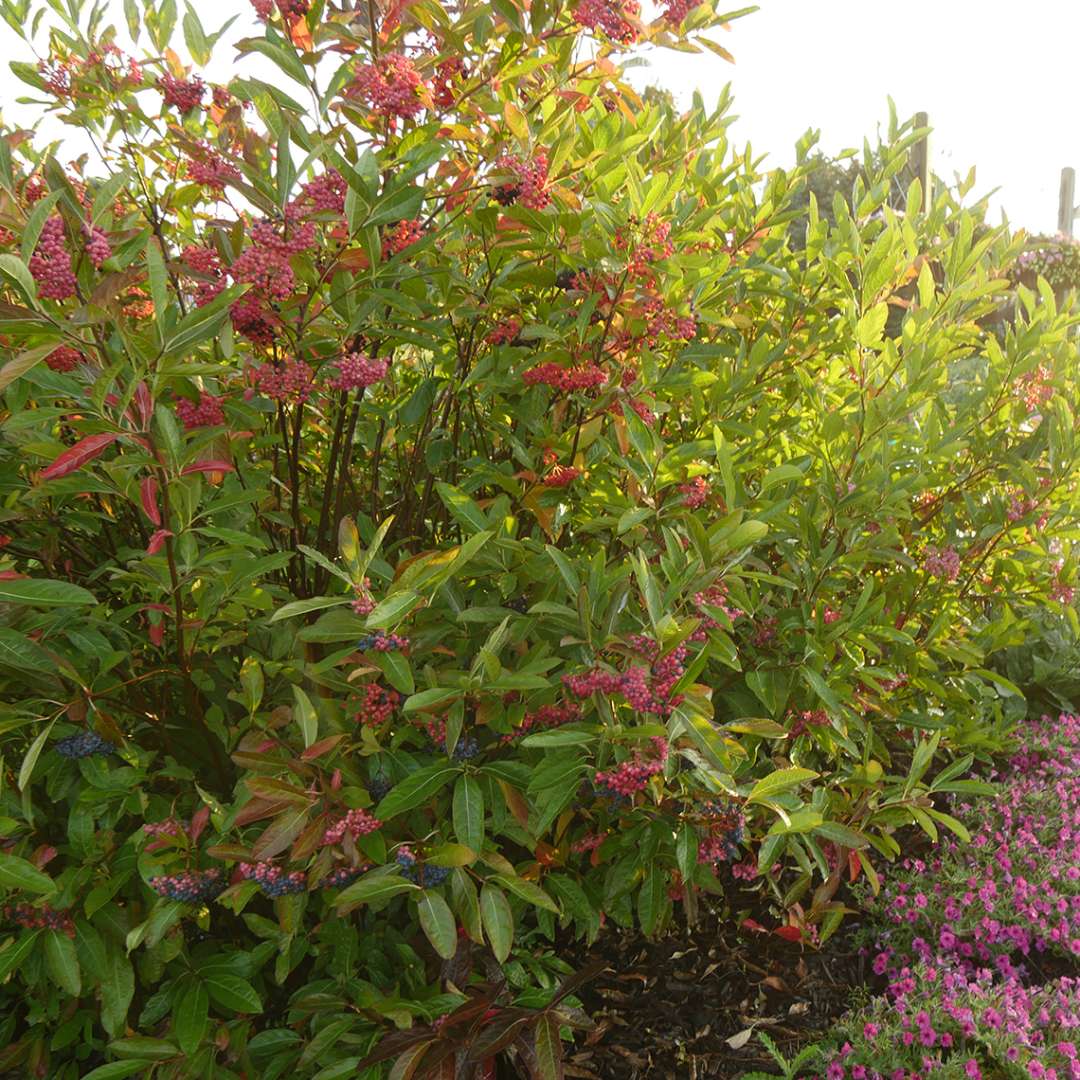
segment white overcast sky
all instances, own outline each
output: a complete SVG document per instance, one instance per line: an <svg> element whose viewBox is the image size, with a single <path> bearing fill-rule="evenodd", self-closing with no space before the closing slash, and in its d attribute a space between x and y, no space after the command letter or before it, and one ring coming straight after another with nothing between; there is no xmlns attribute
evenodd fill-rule
<svg viewBox="0 0 1080 1080"><path fill-rule="evenodd" d="M821 129L823 148L830 152L857 146L887 122L887 96L892 95L901 117L925 109L932 125L931 152L934 171L947 178L976 166L976 195L1000 188L993 205L1015 225L1036 233L1055 231L1060 171L1065 164L1080 168L1080 87L1076 55L1080 34L1080 4L1075 0L1031 0L1019 6L1012 0L760 0L760 11L736 22L721 41L737 58L734 67L713 56L651 51L649 68L635 70L634 83L652 82L670 88L682 104L696 87L712 102L725 82L732 81L738 120L732 136L779 165L791 162L793 142L809 127ZM7 70L6 59L27 59L10 29L0 22L0 102L5 122L25 124L33 114L13 101L26 89ZM249 0L191 0L208 31L233 13L241 15L224 40L258 32ZM225 82L233 62L228 47L218 46L209 72L212 79ZM249 56L238 70L256 72L261 58ZM116 21L123 25L119 2L112 1ZM729 0L730 9L744 4Z"/></svg>

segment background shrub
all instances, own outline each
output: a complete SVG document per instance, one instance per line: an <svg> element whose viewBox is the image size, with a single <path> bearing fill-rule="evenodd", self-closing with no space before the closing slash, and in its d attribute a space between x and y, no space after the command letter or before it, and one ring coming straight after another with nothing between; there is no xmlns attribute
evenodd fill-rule
<svg viewBox="0 0 1080 1080"><path fill-rule="evenodd" d="M48 60L16 68L52 110L93 138L96 156L70 164L19 132L0 140L3 419L0 428L2 807L4 1067L68 1078L107 1061L113 1077L153 1066L156 1076L351 1075L380 1035L481 1001L470 975L516 959L516 990L487 1003L522 1062L553 1060L566 1014L553 1004L565 966L538 947L559 928L592 939L606 922L655 934L737 877L759 881L792 938L829 936L845 914L838 887L899 853L898 827L965 831L932 796L955 789L974 758L999 747L1025 703L993 658L1020 640L1032 613L1073 598L1075 320L1045 285L1019 289L1016 319L997 334L982 327L1005 291L1021 245L943 189L926 208L915 183L900 215L888 200L913 138L908 126L871 152L831 226L810 202L804 241L791 243L811 140L793 170L765 174L726 141L729 99L679 115L662 93L643 102L623 80L617 53L633 41L712 47L713 8L671 5L646 27L629 4L583 2L570 7L422 3L374 12L258 4L266 32L237 44L274 62L282 78L208 86L170 49L171 7L127 8L142 60L124 55L99 14L2 6L13 29L49 33ZM202 64L216 39L190 11L181 22L188 53Z"/></svg>

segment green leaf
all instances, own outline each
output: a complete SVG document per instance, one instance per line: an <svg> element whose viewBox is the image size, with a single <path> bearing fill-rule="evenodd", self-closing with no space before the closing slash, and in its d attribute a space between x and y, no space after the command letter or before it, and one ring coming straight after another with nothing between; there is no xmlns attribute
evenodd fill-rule
<svg viewBox="0 0 1080 1080"><path fill-rule="evenodd" d="M188 1055L193 1055L202 1043L209 1028L209 997L206 987L198 977L191 977L175 1005L173 1017L173 1030L182 1051Z"/></svg>
<svg viewBox="0 0 1080 1080"><path fill-rule="evenodd" d="M370 628L380 628L399 622L421 599L419 595L411 590L405 589L387 596L367 617L365 625Z"/></svg>
<svg viewBox="0 0 1080 1080"><path fill-rule="evenodd" d="M803 471L793 464L782 464L769 470L762 480L759 494L763 494L777 484L792 480L801 480L803 476Z"/></svg>
<svg viewBox="0 0 1080 1080"><path fill-rule="evenodd" d="M462 490L450 484L443 482L437 482L435 486L440 497L453 517L471 534L485 530L488 526L487 518L482 511L470 497Z"/></svg>
<svg viewBox="0 0 1080 1080"><path fill-rule="evenodd" d="M164 342L164 321L168 305L167 273L160 245L155 237L149 236L146 245L146 259L149 285L159 339Z"/></svg>
<svg viewBox="0 0 1080 1080"><path fill-rule="evenodd" d="M797 767L793 767L775 771L757 782L745 800L749 803L765 800L797 786L805 781L816 778L819 774L811 770Z"/></svg>
<svg viewBox="0 0 1080 1080"><path fill-rule="evenodd" d="M822 836L836 844L854 850L869 847L869 841L862 833L849 827L836 822L824 822L814 827L813 832L817 835Z"/></svg>
<svg viewBox="0 0 1080 1080"><path fill-rule="evenodd" d="M146 1067L145 1063L141 1061L120 1061L102 1065L83 1075L81 1080L123 1080L134 1075L141 1070L145 1071Z"/></svg>
<svg viewBox="0 0 1080 1080"><path fill-rule="evenodd" d="M262 1012L262 1003L254 988L243 979L233 975L215 971L205 976L204 983L210 997L216 1005L239 1013L254 1014Z"/></svg>
<svg viewBox="0 0 1080 1080"><path fill-rule="evenodd" d="M35 765L55 723L55 719L44 727L34 740L27 752L20 767L17 784L20 791L25 791L30 783Z"/></svg>
<svg viewBox="0 0 1080 1080"><path fill-rule="evenodd" d="M644 934L651 936L656 932L664 907L666 882L663 874L652 868L648 873L639 892L637 908L639 921Z"/></svg>
<svg viewBox="0 0 1080 1080"><path fill-rule="evenodd" d="M544 1012L537 1023L534 1039L534 1051L536 1060L538 1080L563 1080L565 1074L563 1064L562 1044L559 1033L560 1023L552 1013Z"/></svg>
<svg viewBox="0 0 1080 1080"><path fill-rule="evenodd" d="M459 841L474 852L479 852L483 849L484 835L484 820L485 808L482 788L474 778L468 775L461 775L455 785L453 797L453 822L455 833Z"/></svg>
<svg viewBox="0 0 1080 1080"><path fill-rule="evenodd" d="M7 889L47 894L56 890L52 880L27 860L17 856L0 853L0 886Z"/></svg>
<svg viewBox="0 0 1080 1080"><path fill-rule="evenodd" d="M480 894L480 910L483 927L496 959L501 963L507 959L512 948L514 931L512 913L509 902L501 889L489 882L484 882Z"/></svg>
<svg viewBox="0 0 1080 1080"><path fill-rule="evenodd" d="M44 932L44 949L47 969L54 982L71 997L78 998L81 993L81 975L74 941L63 932L49 929Z"/></svg>
<svg viewBox="0 0 1080 1080"><path fill-rule="evenodd" d="M314 707L308 696L299 686L293 685L294 706L293 713L301 732L304 742L305 749L311 746L318 738L318 717Z"/></svg>
<svg viewBox="0 0 1080 1080"><path fill-rule="evenodd" d="M134 995L134 970L124 951L118 943L106 939L104 968L100 974L101 1012L102 1025L111 1037L118 1037L125 1029L127 1014Z"/></svg>
<svg viewBox="0 0 1080 1080"><path fill-rule="evenodd" d="M392 687L404 695L412 695L415 690L415 683L408 659L399 651L390 651L367 655L365 659L372 663L380 669Z"/></svg>
<svg viewBox="0 0 1080 1080"><path fill-rule="evenodd" d="M92 605L96 603L95 596L85 589L67 582L38 578L27 578L0 582L0 603L24 604L29 606L46 607Z"/></svg>
<svg viewBox="0 0 1080 1080"><path fill-rule="evenodd" d="M11 253L2 253L0 257L0 273L16 283L24 294L27 301L36 307L37 287L28 267L19 257Z"/></svg>
<svg viewBox="0 0 1080 1080"><path fill-rule="evenodd" d="M362 903L370 903L382 901L404 892L416 892L420 887L398 876L387 875L362 879L342 890L333 902L338 909L350 909Z"/></svg>
<svg viewBox="0 0 1080 1080"><path fill-rule="evenodd" d="M512 877L508 875L495 875L492 880L527 902L556 914L560 914L560 910L553 900L538 886L531 882L519 877Z"/></svg>
<svg viewBox="0 0 1080 1080"><path fill-rule="evenodd" d="M393 788L378 805L374 812L376 817L385 821L426 802L436 794L461 772L460 766L440 762L422 768L411 774Z"/></svg>
<svg viewBox="0 0 1080 1080"><path fill-rule="evenodd" d="M448 687L435 687L413 694L404 702L403 710L407 713L433 708L448 703L461 697L463 692L459 689Z"/></svg>
<svg viewBox="0 0 1080 1080"><path fill-rule="evenodd" d="M457 941L456 923L450 908L440 894L429 890L425 890L418 900L418 912L420 925L438 955L445 959L451 959L456 951Z"/></svg>
<svg viewBox="0 0 1080 1080"><path fill-rule="evenodd" d="M0 951L0 984L4 981L11 972L20 966L29 955L42 931L36 930L24 934Z"/></svg>
<svg viewBox="0 0 1080 1080"><path fill-rule="evenodd" d="M177 1056L178 1050L175 1044L166 1040L143 1036L133 1036L111 1041L107 1048L116 1056L133 1059L139 1059L140 1068L145 1069L147 1060L154 1061L165 1060Z"/></svg>
<svg viewBox="0 0 1080 1080"><path fill-rule="evenodd" d="M297 616L311 611L334 607L343 606L351 602L351 598L347 596L331 597L322 596L290 602L274 613L268 622L273 623Z"/></svg>
<svg viewBox="0 0 1080 1080"><path fill-rule="evenodd" d="M0 391L24 375L52 353L60 343L56 339L33 347L18 354L0 366Z"/></svg>

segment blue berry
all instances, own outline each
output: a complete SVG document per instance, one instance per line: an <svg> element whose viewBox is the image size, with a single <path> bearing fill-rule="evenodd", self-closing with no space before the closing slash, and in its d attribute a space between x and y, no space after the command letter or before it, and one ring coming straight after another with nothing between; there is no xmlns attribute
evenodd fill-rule
<svg viewBox="0 0 1080 1080"><path fill-rule="evenodd" d="M307 874L302 871L287 873L282 869L268 862L261 862L254 864L240 863L240 873L246 879L255 881L264 895L274 898L305 891L307 887Z"/></svg>
<svg viewBox="0 0 1080 1080"><path fill-rule="evenodd" d="M473 736L462 736L458 740L453 753L453 759L459 761L466 761L475 758L480 752L478 741Z"/></svg>
<svg viewBox="0 0 1080 1080"><path fill-rule="evenodd" d="M393 788L393 783L385 776L380 775L371 779L366 786L368 791L372 798L376 803L381 801L389 792Z"/></svg>
<svg viewBox="0 0 1080 1080"><path fill-rule="evenodd" d="M156 877L150 880L149 885L158 894L177 901L193 903L213 899L223 891L226 885L221 871L217 869L204 871L186 871L181 873Z"/></svg>
<svg viewBox="0 0 1080 1080"><path fill-rule="evenodd" d="M79 759L95 755L107 755L112 753L115 748L112 744L93 731L86 731L58 740L55 746L56 752L68 759Z"/></svg>
<svg viewBox="0 0 1080 1080"><path fill-rule="evenodd" d="M342 866L334 869L322 879L322 886L326 888L343 888L359 878L368 867L360 867Z"/></svg>
<svg viewBox="0 0 1080 1080"><path fill-rule="evenodd" d="M504 606L522 615L526 614L530 605L526 596L520 596L504 602Z"/></svg>
<svg viewBox="0 0 1080 1080"><path fill-rule="evenodd" d="M425 887L434 887L443 883L450 875L450 868L434 866L419 862L409 847L403 846L397 852L396 861L401 870L401 876L407 880Z"/></svg>

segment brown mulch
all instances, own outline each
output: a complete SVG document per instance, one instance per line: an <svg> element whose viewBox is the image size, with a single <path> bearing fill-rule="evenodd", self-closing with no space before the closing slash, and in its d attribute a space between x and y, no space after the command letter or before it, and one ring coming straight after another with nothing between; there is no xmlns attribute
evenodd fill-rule
<svg viewBox="0 0 1080 1080"><path fill-rule="evenodd" d="M589 949L578 943L576 955L566 957L577 969L599 958L609 966L579 992L584 1009L598 1026L580 1038L575 1050L567 1052L566 1076L608 1080L729 1080L756 1069L777 1071L754 1032L765 1031L788 1058L851 1007L853 991L871 976L853 940L857 927L853 918L818 951L767 933L742 930L729 912L701 910L694 930L674 929L661 940L650 941L638 933L607 932Z"/></svg>

